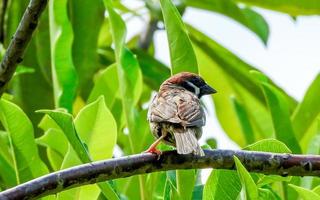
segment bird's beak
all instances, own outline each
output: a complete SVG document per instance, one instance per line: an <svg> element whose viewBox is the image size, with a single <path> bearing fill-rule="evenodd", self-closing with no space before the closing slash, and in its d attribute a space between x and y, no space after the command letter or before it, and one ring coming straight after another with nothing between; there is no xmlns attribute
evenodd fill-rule
<svg viewBox="0 0 320 200"><path fill-rule="evenodd" d="M205 95L217 93L217 91L208 85L207 84L203 86L202 86L200 90L201 92L201 94Z"/></svg>

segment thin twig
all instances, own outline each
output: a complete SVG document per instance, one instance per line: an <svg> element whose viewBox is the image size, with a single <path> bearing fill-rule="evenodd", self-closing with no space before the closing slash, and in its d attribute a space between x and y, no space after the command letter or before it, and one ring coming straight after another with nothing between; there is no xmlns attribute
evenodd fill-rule
<svg viewBox="0 0 320 200"><path fill-rule="evenodd" d="M26 10L12 39L10 43L2 61L0 65L0 96L2 95L8 82L9 82L15 71L18 63L22 61L23 54L32 36L32 34L37 26L39 18L44 9L47 4L48 0L31 0Z"/></svg>
<svg viewBox="0 0 320 200"><path fill-rule="evenodd" d="M156 19L151 18L146 28L139 39L138 45L140 49L147 50L148 50L151 44L153 39L154 33L158 28L157 26L158 24L158 20Z"/></svg>
<svg viewBox="0 0 320 200"><path fill-rule="evenodd" d="M52 194L83 185L95 183L108 180L127 177L135 175L161 171L180 169L203 168L225 169L234 170L235 166L233 156L237 156L241 161L248 171L266 174L274 174L284 176L320 176L320 156L310 155L279 154L262 152L226 150L205 150L205 156L201 157L192 155L180 155L173 151L169 151L165 152L159 157L155 155L147 153L140 154L119 158L95 162L81 165L46 175L22 184L7 190L0 193L0 199L6 199L10 200L17 199L25 199L36 198Z"/></svg>

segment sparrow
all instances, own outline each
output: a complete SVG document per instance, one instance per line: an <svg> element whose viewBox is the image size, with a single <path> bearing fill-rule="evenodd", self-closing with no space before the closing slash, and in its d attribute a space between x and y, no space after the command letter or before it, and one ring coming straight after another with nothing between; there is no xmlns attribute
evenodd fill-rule
<svg viewBox="0 0 320 200"><path fill-rule="evenodd" d="M216 93L216 90L211 87L197 74L186 72L181 72L171 77L162 83L158 92L154 97L150 104L147 117L150 125L151 132L157 139L148 149L146 152L154 153L160 156L161 152L155 148L162 141L169 145L176 147L178 154L191 154L202 156L205 154L199 145L198 140L202 134L202 126L204 126L206 122L206 118L203 107L200 102L200 98L204 95Z"/></svg>

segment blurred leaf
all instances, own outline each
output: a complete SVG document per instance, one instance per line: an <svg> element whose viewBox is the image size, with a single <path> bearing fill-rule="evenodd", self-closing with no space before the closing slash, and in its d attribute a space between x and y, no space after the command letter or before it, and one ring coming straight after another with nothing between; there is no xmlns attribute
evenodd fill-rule
<svg viewBox="0 0 320 200"><path fill-rule="evenodd" d="M238 174L239 177L241 182L242 188L245 192L245 199L251 200L249 199L251 199L255 200L259 198L258 189L252 178L249 173L242 164L238 158L234 156L234 159Z"/></svg>
<svg viewBox="0 0 320 200"><path fill-rule="evenodd" d="M206 143L211 147L209 148L213 149L217 148L217 143L216 139L212 138L210 138L206 140Z"/></svg>
<svg viewBox="0 0 320 200"><path fill-rule="evenodd" d="M1 168L0 175L0 180L3 180L4 183L7 188L13 187L13 186L17 185L17 180L15 176L15 170L11 164L0 154L0 170Z"/></svg>
<svg viewBox="0 0 320 200"><path fill-rule="evenodd" d="M36 58L38 62L41 73L47 83L51 86L52 86L52 75L51 68L52 70L51 63L51 48L50 39L49 17L49 12L47 7L41 16L39 23L37 27L36 32L34 36L36 49L37 49L37 54Z"/></svg>
<svg viewBox="0 0 320 200"><path fill-rule="evenodd" d="M78 0L70 0L69 2L70 20L72 25L74 36L72 47L72 56L74 65L77 70L79 78L79 84L81 91L82 97L86 99L93 85L92 78L94 74L99 68L97 48L97 44L101 26L104 19L104 13L103 2L100 0L98 1L82 0L80 4ZM90 28L87 26L90 25Z"/></svg>
<svg viewBox="0 0 320 200"><path fill-rule="evenodd" d="M305 15L311 15L320 14L320 5L318 1L316 0L301 0L297 1L287 0L236 0L236 1L250 5L264 8L282 12L289 14L292 16Z"/></svg>
<svg viewBox="0 0 320 200"><path fill-rule="evenodd" d="M265 152L282 153L292 153L290 149L282 142L275 139L264 139L255 143L245 147L246 148L242 148L245 150L260 151Z"/></svg>
<svg viewBox="0 0 320 200"><path fill-rule="evenodd" d="M303 188L292 184L289 184L289 186L296 190L302 198L302 199L307 200L320 200L320 195L318 194L314 191Z"/></svg>
<svg viewBox="0 0 320 200"><path fill-rule="evenodd" d="M150 87L154 90L158 90L160 86L166 79L170 77L170 69L165 65L147 53L143 51L136 49L132 50L137 56L139 63L143 76L144 82Z"/></svg>
<svg viewBox="0 0 320 200"><path fill-rule="evenodd" d="M193 190L192 199L193 200L202 200L203 198L203 193L204 185L196 185Z"/></svg>
<svg viewBox="0 0 320 200"><path fill-rule="evenodd" d="M94 81L94 85L93 89L92 89L88 99L88 103L95 101L99 96L103 95L104 97L105 102L108 108L112 108L113 105L116 99L117 94L119 89L119 83L116 65L112 63L112 65L101 71L97 74Z"/></svg>
<svg viewBox="0 0 320 200"><path fill-rule="evenodd" d="M0 118L1 122L8 134L9 139L12 152L13 160L15 160L14 165L17 182L19 184L48 173L48 170L46 166L41 160L38 154L38 150L36 144L34 140L34 135L33 128L31 122L28 118L19 107L12 103L8 101L0 99Z"/></svg>
<svg viewBox="0 0 320 200"><path fill-rule="evenodd" d="M320 113L319 95L320 87L320 74L317 75L317 76L309 87L302 101L297 107L292 115L292 124L298 140L299 140L305 135L307 131Z"/></svg>
<svg viewBox="0 0 320 200"><path fill-rule="evenodd" d="M176 173L176 177L177 191L181 199L186 199L186 200L190 199L190 200L192 199L193 189L195 185L196 175L196 171L195 169L192 169L188 170L177 170Z"/></svg>
<svg viewBox="0 0 320 200"><path fill-rule="evenodd" d="M257 183L257 186L260 187L261 187L268 184L276 182L280 182L284 181L287 182L291 181L292 177L290 176L284 177L276 175L262 175L262 176Z"/></svg>
<svg viewBox="0 0 320 200"><path fill-rule="evenodd" d="M233 19L246 27L256 34L265 44L267 43L269 34L269 28L267 23L263 17L260 14L249 8L243 8L238 5L232 0L204 0L198 1L190 0L186 0L186 5L202 9L220 13Z"/></svg>
<svg viewBox="0 0 320 200"><path fill-rule="evenodd" d="M232 200L237 199L241 190L241 183L239 178L236 172L235 171L225 170L219 170L213 169L204 187L203 194L203 199L206 200Z"/></svg>
<svg viewBox="0 0 320 200"><path fill-rule="evenodd" d="M231 100L234 106L234 108L238 118L240 124L246 140L246 143L249 144L253 143L255 140L253 129L251 126L249 119L249 117L245 108L234 96Z"/></svg>
<svg viewBox="0 0 320 200"><path fill-rule="evenodd" d="M170 52L171 64L171 68L172 74L174 74L185 71L196 73L198 73L198 66L196 57L190 40L185 26L182 20L179 12L172 2L169 0L160 0L164 21L167 33L168 40Z"/></svg>
<svg viewBox="0 0 320 200"><path fill-rule="evenodd" d="M126 118L126 122L129 129L129 141L132 153L136 152L135 151L134 143L132 141L132 133L135 127L135 107L141 95L142 89L142 76L137 59L125 46L126 32L126 27L124 22L120 16L113 10L112 4L110 0L104 0L105 5L108 10L113 39L115 46L115 50L120 90L122 99L122 103L124 110Z"/></svg>
<svg viewBox="0 0 320 200"><path fill-rule="evenodd" d="M301 153L301 149L297 140L295 137L295 134L293 130L289 115L289 111L288 106L283 96L277 89L270 85L266 83L262 83L262 86L271 115L273 121L275 133L275 137L279 140L283 142L291 149L293 153Z"/></svg>
<svg viewBox="0 0 320 200"><path fill-rule="evenodd" d="M235 55L228 50L223 47L210 38L188 24L187 28L190 33L190 37L194 43L200 47L213 61L220 65L222 70L234 81L242 86L253 94L254 97L263 104L265 104L264 96L260 88L259 82L249 73L253 70L258 71L253 67L243 61ZM285 93L282 89L277 86L269 79L269 84L277 88L284 96L286 102L287 102L290 111L291 113L296 106L297 102L291 97ZM234 75L237 74L237 76Z"/></svg>
<svg viewBox="0 0 320 200"><path fill-rule="evenodd" d="M27 67L22 65L18 65L14 74L14 76L15 76L27 73L34 73L35 71L35 69L33 68Z"/></svg>
<svg viewBox="0 0 320 200"><path fill-rule="evenodd" d="M102 95L99 99L88 105L81 110L75 120L75 126L77 131L79 135L85 142L88 147L90 154L94 160L100 160L104 159L111 158L113 154L113 149L116 143L117 135L117 125L109 109L106 106Z"/></svg>
<svg viewBox="0 0 320 200"><path fill-rule="evenodd" d="M50 33L51 55L51 63L53 76L55 104L56 107L61 107L65 108L70 112L72 112L72 108L73 100L75 99L77 83L77 75L73 64L72 55L71 51L72 47L73 36L71 24L68 18L67 7L68 0L53 0L49 2L49 21Z"/></svg>
<svg viewBox="0 0 320 200"><path fill-rule="evenodd" d="M87 163L92 161L92 160L85 145L77 133L74 125L72 116L68 113L62 111L52 110L39 110L41 111L36 111L39 112L44 113L50 116L60 128L63 132L67 138L70 144L69 149L67 153L70 156L74 157L75 154L80 159L82 163ZM111 186L106 182L102 182L98 184L101 190L105 195L107 197L111 199L118 199L117 195ZM68 162L72 161L73 163L77 164L77 161L74 159L67 159L69 160L64 160L64 162ZM71 166L73 165L69 164L63 163L62 166ZM74 151L75 153L72 152Z"/></svg>
<svg viewBox="0 0 320 200"><path fill-rule="evenodd" d="M47 153L48 159L51 165L54 170L60 170L62 163L64 157L67 152L68 148L68 144L67 139L63 133L60 128L55 128L51 127L39 138L36 139L37 144L47 147ZM53 121L48 117L47 116L43 118L42 123L42 124L47 123L47 125L52 124L50 121Z"/></svg>

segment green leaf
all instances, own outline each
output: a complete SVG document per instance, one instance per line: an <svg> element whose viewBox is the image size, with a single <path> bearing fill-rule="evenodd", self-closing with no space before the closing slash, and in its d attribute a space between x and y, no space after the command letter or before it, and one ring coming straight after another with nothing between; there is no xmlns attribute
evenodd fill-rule
<svg viewBox="0 0 320 200"><path fill-rule="evenodd" d="M170 69L165 65L147 53L143 51L136 49L132 50L137 56L141 70L143 75L143 79L146 85L155 90L158 90L160 86L166 79L170 77Z"/></svg>
<svg viewBox="0 0 320 200"><path fill-rule="evenodd" d="M187 71L195 73L198 73L198 66L196 57L190 40L185 26L177 9L170 0L160 0L164 21L167 33L168 40L170 53L172 74L175 74L180 72Z"/></svg>
<svg viewBox="0 0 320 200"><path fill-rule="evenodd" d="M28 73L34 73L35 71L35 69L33 68L27 67L22 65L18 65L16 70L14 74L15 76Z"/></svg>
<svg viewBox="0 0 320 200"><path fill-rule="evenodd" d="M36 140L37 144L47 147L47 155L50 163L54 170L60 170L63 159L68 149L68 143L66 138L62 131L60 129L50 128L45 133L45 134Z"/></svg>
<svg viewBox="0 0 320 200"><path fill-rule="evenodd" d="M282 142L275 139L264 139L259 141L244 148L242 149L246 150L259 151L265 152L280 153L292 153L290 149Z"/></svg>
<svg viewBox="0 0 320 200"><path fill-rule="evenodd" d="M71 0L69 2L70 20L72 24L73 34L74 32L74 38L72 46L72 56L75 68L76 68L79 76L79 84L81 91L82 96L86 99L93 85L92 78L94 74L99 68L97 48L97 44L101 26L104 19L104 11L103 2L101 1L82 0L80 4L78 0ZM90 28L87 27L90 25Z"/></svg>
<svg viewBox="0 0 320 200"><path fill-rule="evenodd" d="M316 200L320 200L320 195L318 194L314 191L303 188L292 184L289 184L289 186L293 188L296 192L297 191L302 198L302 199L307 200L311 200L309 199Z"/></svg>
<svg viewBox="0 0 320 200"><path fill-rule="evenodd" d="M104 159L111 158L113 154L113 150L116 143L117 135L117 126L115 121L109 109L106 106L102 95L98 100L90 104L89 104L80 111L75 120L75 126L77 131L79 135L88 147L90 154L94 160L100 160Z"/></svg>
<svg viewBox="0 0 320 200"><path fill-rule="evenodd" d="M267 23L263 17L259 14L253 10L249 8L243 8L238 5L233 1L229 0L204 0L198 1L190 0L186 0L186 5L198 8L215 12L220 13L227 16L243 25L249 29L253 32L266 44L268 40L269 32L269 28Z"/></svg>
<svg viewBox="0 0 320 200"><path fill-rule="evenodd" d="M197 172L196 174L196 170L192 169L190 170L177 170L176 173L176 179L177 191L181 199L192 199L193 189L195 185L196 178Z"/></svg>
<svg viewBox="0 0 320 200"><path fill-rule="evenodd" d="M3 180L4 184L9 188L15 186L17 184L17 180L15 176L15 170L12 165L12 164L7 161L3 156L3 155L0 154L0 170L1 168L0 175L0 180Z"/></svg>
<svg viewBox="0 0 320 200"><path fill-rule="evenodd" d="M86 148L84 144L79 137L75 129L73 122L73 118L71 114L62 111L56 110L40 110L36 112L43 113L44 113L51 117L63 132L67 138L69 142L83 163L91 162L91 159Z"/></svg>
<svg viewBox="0 0 320 200"><path fill-rule="evenodd" d="M320 112L319 96L320 86L320 74L317 75L317 76L309 87L303 98L302 102L298 105L295 111L292 115L292 124L298 140L299 140L305 136L307 131L313 123Z"/></svg>
<svg viewBox="0 0 320 200"><path fill-rule="evenodd" d="M8 135L12 152L14 163L15 174L17 179L17 184L22 183L32 179L48 173L48 170L46 166L41 160L39 156L38 151L36 144L34 140L34 135L33 128L31 122L28 118L19 107L12 103L6 100L0 99L0 120Z"/></svg>
<svg viewBox="0 0 320 200"><path fill-rule="evenodd" d="M105 100L105 102L108 108L112 108L117 96L119 88L119 82L117 72L117 68L115 64L112 64L112 65L101 71L96 75L94 82L94 86L89 96L88 101L90 103L96 100L99 96L103 95Z"/></svg>
<svg viewBox="0 0 320 200"><path fill-rule="evenodd" d="M232 200L237 199L241 190L241 183L239 178L236 172L228 170L219 170L213 169L204 187L203 194L203 199L206 200Z"/></svg>
<svg viewBox="0 0 320 200"><path fill-rule="evenodd" d="M301 149L297 140L294 133L290 119L288 106L284 99L283 95L275 88L269 84L267 83L262 83L262 86L271 115L274 127L275 133L275 137L279 140L283 142L291 149L293 153L301 153Z"/></svg>
<svg viewBox="0 0 320 200"><path fill-rule="evenodd" d="M55 104L56 107L61 107L66 108L70 113L72 110L72 105L76 94L77 80L77 75L73 64L72 55L71 51L72 47L73 36L71 24L68 18L67 6L68 0L53 0L49 2L49 21L50 33L51 55L51 62L53 77Z"/></svg>
<svg viewBox="0 0 320 200"><path fill-rule="evenodd" d="M112 4L110 0L104 0L105 5L109 14L109 18L111 27L111 31L113 39L115 46L115 51L117 67L122 103L124 109L126 120L127 125L129 129L129 140L132 153L136 151L131 136L135 126L135 108L141 95L142 91L142 76L138 62L136 58L125 46L126 31L126 27L124 22L120 16L113 10Z"/></svg>
<svg viewBox="0 0 320 200"><path fill-rule="evenodd" d="M246 143L249 144L253 143L255 140L254 132L249 120L249 117L246 110L244 106L240 104L240 103L234 96L231 100L234 106L234 108L238 118L240 124L243 132L245 135Z"/></svg>
<svg viewBox="0 0 320 200"><path fill-rule="evenodd" d="M91 156L90 156L86 147L82 140L80 138L76 131L72 116L71 114L62 111L54 110L41 110L36 112L44 113L50 116L55 122L63 132L67 138L70 144L67 154L71 154L69 156L75 157L73 156L75 155L80 159L82 163L87 163L92 161ZM106 182L103 182L98 184L101 190L105 195L107 197L111 199L119 199L117 195L111 186ZM64 162L70 162L75 163L75 164L79 162L75 158L71 159L64 160ZM73 164L69 164L63 163L62 166L70 166ZM72 152L74 151L75 153Z"/></svg>
<svg viewBox="0 0 320 200"><path fill-rule="evenodd" d="M35 33L33 37L35 38L35 45L37 50L37 54L36 58L38 62L40 71L44 78L47 83L51 86L52 86L52 75L51 68L52 70L51 63L51 48L50 39L49 17L49 12L47 7L41 16L39 23L37 27L37 31Z"/></svg>
<svg viewBox="0 0 320 200"><path fill-rule="evenodd" d="M247 170L245 168L237 157L234 156L234 159L239 177L241 182L242 188L245 192L245 199L251 200L249 199L251 199L255 200L259 198L258 189L254 181Z"/></svg>
<svg viewBox="0 0 320 200"><path fill-rule="evenodd" d="M286 13L292 16L305 15L311 15L320 14L320 5L318 0L301 0L297 1L287 0L236 0L236 1L250 5L264 8L282 12Z"/></svg>

